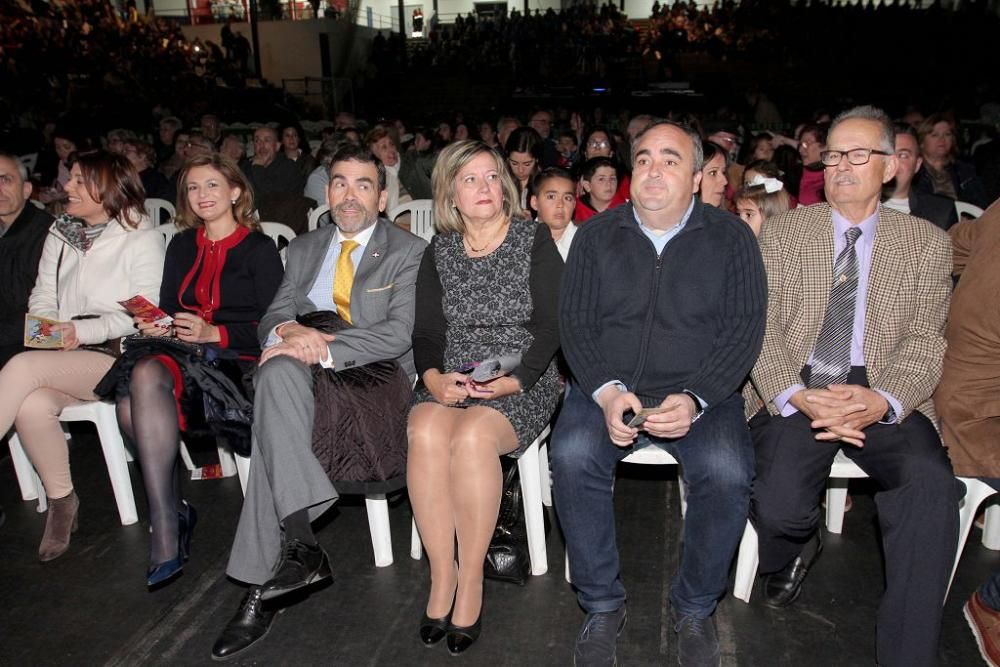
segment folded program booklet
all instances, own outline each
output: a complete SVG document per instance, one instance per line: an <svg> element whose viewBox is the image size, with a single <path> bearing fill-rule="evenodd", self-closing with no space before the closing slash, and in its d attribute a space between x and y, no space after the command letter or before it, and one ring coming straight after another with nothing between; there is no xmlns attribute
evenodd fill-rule
<svg viewBox="0 0 1000 667"><path fill-rule="evenodd" d="M129 299L118 302L124 307L134 316L138 317L158 326L165 328L170 326L173 322L173 318L164 311L152 303L142 295L137 295Z"/></svg>
<svg viewBox="0 0 1000 667"><path fill-rule="evenodd" d="M520 365L522 357L520 352L476 362L465 363L459 370L460 373L471 374L469 378L478 383L486 383L499 377L507 375Z"/></svg>
<svg viewBox="0 0 1000 667"><path fill-rule="evenodd" d="M63 323L56 320L30 314L25 314L24 339L23 343L25 347L39 349L58 349L64 347L63 332L55 326Z"/></svg>

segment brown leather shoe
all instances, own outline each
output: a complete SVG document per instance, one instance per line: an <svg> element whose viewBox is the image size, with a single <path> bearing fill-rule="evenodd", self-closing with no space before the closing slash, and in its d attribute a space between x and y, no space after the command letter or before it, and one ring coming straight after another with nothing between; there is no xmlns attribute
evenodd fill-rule
<svg viewBox="0 0 1000 667"><path fill-rule="evenodd" d="M998 667L1000 663L1000 612L996 611L985 605L977 590L963 607L963 613L974 635L983 659L989 667Z"/></svg>
<svg viewBox="0 0 1000 667"><path fill-rule="evenodd" d="M74 490L68 496L58 499L48 499L48 508L46 525L42 540L39 547L39 559L43 562L54 560L63 554L69 547L71 533L77 531L79 500Z"/></svg>

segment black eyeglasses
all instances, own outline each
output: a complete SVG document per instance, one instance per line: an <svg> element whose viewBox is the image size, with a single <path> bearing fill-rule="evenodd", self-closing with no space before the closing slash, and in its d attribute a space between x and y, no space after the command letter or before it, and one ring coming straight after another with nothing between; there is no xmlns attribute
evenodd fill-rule
<svg viewBox="0 0 1000 667"><path fill-rule="evenodd" d="M834 167L839 165L845 155L852 166L860 166L868 163L872 155L888 156L893 154L888 152L873 149L857 148L847 151L825 150L820 152L820 159L823 165L827 167Z"/></svg>

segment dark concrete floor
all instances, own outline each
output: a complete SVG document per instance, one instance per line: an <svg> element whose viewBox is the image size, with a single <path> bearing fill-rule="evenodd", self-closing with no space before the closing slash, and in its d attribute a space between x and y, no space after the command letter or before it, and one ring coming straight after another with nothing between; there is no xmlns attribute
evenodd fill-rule
<svg viewBox="0 0 1000 667"><path fill-rule="evenodd" d="M141 523L121 527L99 448L92 432L80 430L72 445L73 472L81 501L80 528L68 553L53 563L39 564L35 553L45 522L32 503L21 502L9 458L0 459L0 501L8 516L0 534L0 665L208 665L212 643L237 606L244 590L226 579L224 570L241 503L238 479L185 482L185 493L201 514L190 561L180 579L159 591L148 593L144 581L148 544L145 504L137 468L132 469ZM374 567L363 501L350 498L333 510L319 536L334 565L336 581L286 610L276 620L270 635L232 665L475 665L528 667L571 664L574 635L583 617L563 576L563 545L557 529L548 535L549 574L532 578L525 587L487 581L483 636L469 653L453 661L442 646L429 650L420 646L416 631L427 593L427 563L408 557L410 510L404 498L390 506L395 563L386 569ZM870 489L864 483L852 487L855 503L841 536L828 535L825 551L792 609L772 611L755 599L749 606L729 596L721 602L716 617L726 666L874 665L874 616L884 581ZM621 468L616 497L623 576L629 591L630 621L619 643L619 665L676 665L675 637L669 627L666 597L679 555L680 518L674 468L626 466ZM961 613L961 604L1000 561L996 554L982 547L978 531L972 532L947 605L941 645L941 665L965 667L982 663Z"/></svg>

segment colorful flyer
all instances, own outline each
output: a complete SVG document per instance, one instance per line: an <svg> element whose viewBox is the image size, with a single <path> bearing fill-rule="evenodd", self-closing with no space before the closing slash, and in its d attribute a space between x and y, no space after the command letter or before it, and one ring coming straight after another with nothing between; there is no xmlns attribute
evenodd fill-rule
<svg viewBox="0 0 1000 667"><path fill-rule="evenodd" d="M138 295L124 301L119 301L120 304L134 316L150 322L160 327L167 328L173 323L173 318L164 311L156 306L142 295Z"/></svg>
<svg viewBox="0 0 1000 667"><path fill-rule="evenodd" d="M24 343L25 347L37 349L59 349L64 347L63 332L55 327L62 322L30 314L25 314Z"/></svg>

